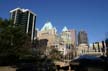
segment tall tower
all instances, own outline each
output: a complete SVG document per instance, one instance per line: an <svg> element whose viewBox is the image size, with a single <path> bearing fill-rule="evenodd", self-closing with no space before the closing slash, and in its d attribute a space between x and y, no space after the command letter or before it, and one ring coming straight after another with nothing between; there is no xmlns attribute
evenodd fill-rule
<svg viewBox="0 0 108 71"><path fill-rule="evenodd" d="M35 26L36 18L36 14L29 10L30 9L25 9L17 8L15 9L14 9L10 11L11 15L11 19L13 20L13 24L18 25L20 25L24 32L30 35L31 39L31 41L33 41L35 36Z"/></svg>
<svg viewBox="0 0 108 71"><path fill-rule="evenodd" d="M88 46L88 40L87 33L84 31L80 31L78 34L78 45L83 44L87 44Z"/></svg>
<svg viewBox="0 0 108 71"><path fill-rule="evenodd" d="M77 42L76 44L77 40L76 42L76 30L73 29L68 31L71 33L71 39L73 47L76 47Z"/></svg>

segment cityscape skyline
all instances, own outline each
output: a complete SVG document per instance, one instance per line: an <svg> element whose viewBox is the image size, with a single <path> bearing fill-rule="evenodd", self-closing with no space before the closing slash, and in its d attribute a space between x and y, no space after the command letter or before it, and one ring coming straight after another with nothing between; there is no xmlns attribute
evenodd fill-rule
<svg viewBox="0 0 108 71"><path fill-rule="evenodd" d="M90 43L98 41L101 41L105 39L105 33L107 32L108 20L107 22L108 16L108 9L107 11L108 6L108 4L107 6L108 1L104 0L103 1L101 0L97 0L99 1L95 0L95 1L93 0L87 1L89 0L84 0L80 1L78 0L74 1L76 0L71 1L71 0L64 1L62 0L58 1L56 0L52 1L48 0L44 1L40 1L36 0L37 1L31 0L32 1L28 0L26 3L25 0L22 1L16 0L13 1L13 5L12 2L9 0L8 1L4 0L1 0L0 3L0 8L4 10L1 10L0 17L7 18L9 18L9 11L17 7L26 8L30 9L31 10L37 14L36 28L39 28L39 31L47 20L51 21L54 26L58 29L58 32L62 32L60 31L62 30L64 26L66 26L70 29L76 29L78 33L78 31L82 30L81 29L85 30L88 34L88 39ZM7 3L5 6L6 1L7 2Z"/></svg>

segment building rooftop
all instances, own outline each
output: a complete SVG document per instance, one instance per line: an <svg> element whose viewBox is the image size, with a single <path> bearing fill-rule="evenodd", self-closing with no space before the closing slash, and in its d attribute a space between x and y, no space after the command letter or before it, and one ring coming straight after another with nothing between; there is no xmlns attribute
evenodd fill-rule
<svg viewBox="0 0 108 71"><path fill-rule="evenodd" d="M45 23L41 30L42 31L48 30L54 28L51 22L49 21Z"/></svg>
<svg viewBox="0 0 108 71"><path fill-rule="evenodd" d="M62 32L68 31L68 29L65 25L64 28L63 27Z"/></svg>
<svg viewBox="0 0 108 71"><path fill-rule="evenodd" d="M28 11L35 15L36 17L36 14L30 10L28 9L26 9L22 8L24 9L18 8L16 8L10 11L10 13L11 13L17 10L21 10L23 12L27 12Z"/></svg>

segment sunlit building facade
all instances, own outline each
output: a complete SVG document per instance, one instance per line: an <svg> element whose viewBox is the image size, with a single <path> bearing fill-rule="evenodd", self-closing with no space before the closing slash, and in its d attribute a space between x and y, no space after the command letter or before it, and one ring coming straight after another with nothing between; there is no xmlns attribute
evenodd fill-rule
<svg viewBox="0 0 108 71"><path fill-rule="evenodd" d="M57 47L56 43L57 45L57 39L56 41L57 35L56 31L57 31L55 27L52 26L51 22L47 21L49 22L46 22L40 31L38 31L38 35L37 36L39 40L43 39L47 39L48 41L47 46L50 47Z"/></svg>
<svg viewBox="0 0 108 71"><path fill-rule="evenodd" d="M77 42L77 36L76 38L77 34L76 36L76 30L74 29L70 30L69 30L71 38L71 41L74 48L76 48Z"/></svg>
<svg viewBox="0 0 108 71"><path fill-rule="evenodd" d="M76 31L74 30L70 30L66 28L68 27L65 26L62 31L61 34L62 43L64 47L64 53L63 53L65 61L66 60L72 60L70 59L74 58L76 49L75 50L76 44Z"/></svg>

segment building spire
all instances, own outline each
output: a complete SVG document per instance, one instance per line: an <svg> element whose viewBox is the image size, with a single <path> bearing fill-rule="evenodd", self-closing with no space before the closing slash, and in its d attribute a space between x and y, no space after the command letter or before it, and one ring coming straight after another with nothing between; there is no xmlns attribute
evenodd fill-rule
<svg viewBox="0 0 108 71"><path fill-rule="evenodd" d="M67 31L68 31L68 29L65 25L64 28L63 27L62 32Z"/></svg>
<svg viewBox="0 0 108 71"><path fill-rule="evenodd" d="M49 21L47 21L42 28L41 31L52 29L53 27L52 23Z"/></svg>

